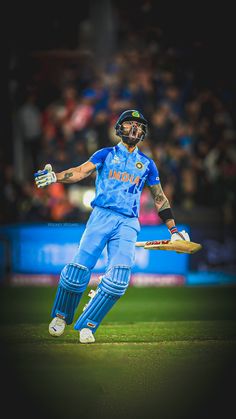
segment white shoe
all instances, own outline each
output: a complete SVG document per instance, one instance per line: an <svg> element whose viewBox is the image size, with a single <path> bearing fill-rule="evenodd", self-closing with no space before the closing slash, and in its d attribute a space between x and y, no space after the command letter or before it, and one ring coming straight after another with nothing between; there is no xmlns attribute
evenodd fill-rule
<svg viewBox="0 0 236 419"><path fill-rule="evenodd" d="M61 336L63 334L66 324L65 320L55 316L49 325L49 333L53 336Z"/></svg>
<svg viewBox="0 0 236 419"><path fill-rule="evenodd" d="M87 328L83 328L80 332L80 343L94 343L95 341L94 335L93 334L91 330Z"/></svg>

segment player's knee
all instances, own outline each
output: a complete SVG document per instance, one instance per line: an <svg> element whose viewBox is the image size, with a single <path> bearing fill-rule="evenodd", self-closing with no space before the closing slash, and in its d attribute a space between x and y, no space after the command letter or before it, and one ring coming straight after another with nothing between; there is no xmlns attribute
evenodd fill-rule
<svg viewBox="0 0 236 419"><path fill-rule="evenodd" d="M131 268L127 266L114 266L103 276L102 281L100 285L101 290L110 295L117 296L121 296L125 293L127 288L128 288L131 272Z"/></svg>
<svg viewBox="0 0 236 419"><path fill-rule="evenodd" d="M68 291L73 292L83 292L86 288L89 280L90 274L90 270L86 267L85 266L74 263L68 263L63 269L60 276L60 282L59 282L62 287Z"/></svg>

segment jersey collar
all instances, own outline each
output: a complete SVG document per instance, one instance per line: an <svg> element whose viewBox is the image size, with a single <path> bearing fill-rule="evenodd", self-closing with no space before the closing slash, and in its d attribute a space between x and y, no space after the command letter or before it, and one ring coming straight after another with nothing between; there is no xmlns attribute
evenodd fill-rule
<svg viewBox="0 0 236 419"><path fill-rule="evenodd" d="M124 152L129 155L135 155L138 153L138 149L137 145L136 147L132 153L129 152L122 142L118 143L117 145L122 152Z"/></svg>

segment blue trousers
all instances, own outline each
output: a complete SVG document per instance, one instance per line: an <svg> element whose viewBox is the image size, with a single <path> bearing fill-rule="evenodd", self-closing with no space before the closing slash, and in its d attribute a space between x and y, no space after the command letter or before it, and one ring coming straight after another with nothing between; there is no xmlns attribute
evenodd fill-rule
<svg viewBox="0 0 236 419"><path fill-rule="evenodd" d="M140 227L139 222L137 218L130 218L107 209L95 207L91 215L81 240L78 252L74 259L74 263L85 266L89 269L93 268L105 246L107 245L108 258L108 262L106 270L98 287L96 294L86 307L74 325L74 330L80 330L83 328L88 328L95 333L102 320L117 301L125 292L129 284L131 269L134 263L135 249L135 244Z"/></svg>
<svg viewBox="0 0 236 419"><path fill-rule="evenodd" d="M140 230L140 225L137 218L131 218L113 211L99 207L95 207L92 212L88 221L84 232L81 239L78 251L75 256L73 262L85 266L90 270L92 270L105 247L107 244L108 262L106 270L109 270L112 266L121 265L132 267L134 263L135 249L135 243L137 239L137 235Z"/></svg>
<svg viewBox="0 0 236 419"><path fill-rule="evenodd" d="M129 284L131 269L134 263L135 251L135 243L137 239L137 235L140 230L140 225L137 218L131 218L108 209L95 207L90 216L80 242L79 248L71 263L65 266L61 273L59 284L52 311L52 317L61 316L68 324L72 323L75 311L78 305L82 295L89 282L90 274L103 250L107 245L108 262L101 282L98 287L96 295L89 303L77 321L74 327L77 331L85 327L90 328L94 333L104 317L115 303L125 292Z"/></svg>

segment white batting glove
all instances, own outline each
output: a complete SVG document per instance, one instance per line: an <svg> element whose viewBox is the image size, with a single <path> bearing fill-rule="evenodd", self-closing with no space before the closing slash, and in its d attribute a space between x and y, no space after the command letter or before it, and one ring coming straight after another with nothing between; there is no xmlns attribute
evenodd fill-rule
<svg viewBox="0 0 236 419"><path fill-rule="evenodd" d="M172 234L171 238L171 242L178 241L176 240L181 240L190 241L190 238L188 233L184 230L182 230L182 231L174 233L175 234Z"/></svg>
<svg viewBox="0 0 236 419"><path fill-rule="evenodd" d="M40 170L34 174L36 186L39 188L42 188L47 186L53 183L57 182L57 180L56 175L54 171L52 171L52 167L51 164L46 164L43 170Z"/></svg>

